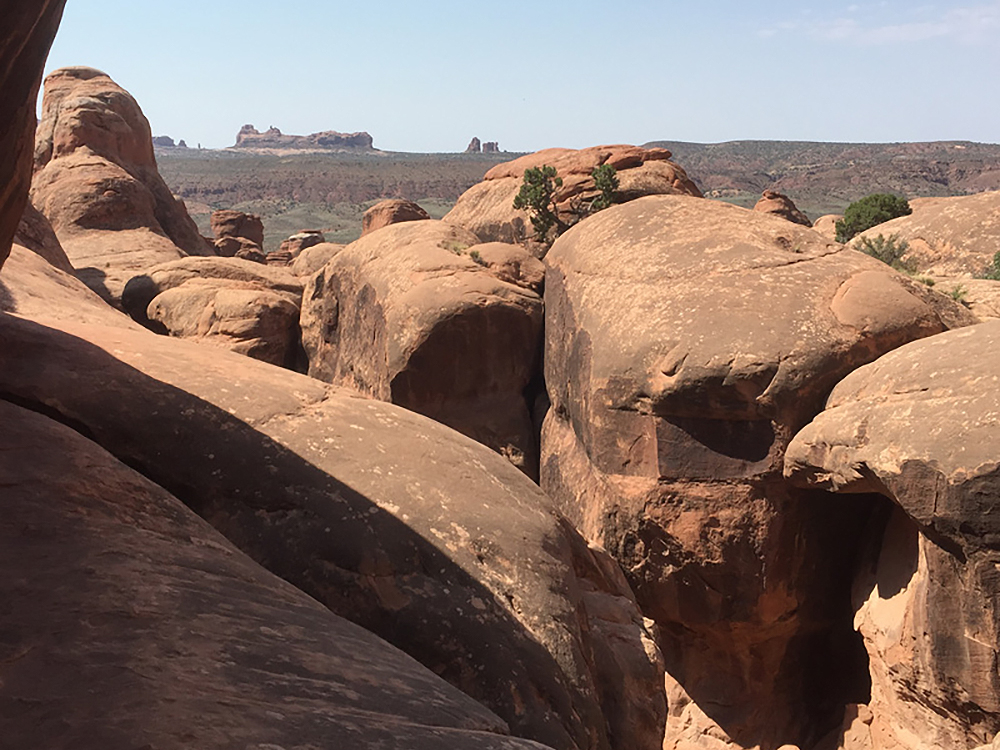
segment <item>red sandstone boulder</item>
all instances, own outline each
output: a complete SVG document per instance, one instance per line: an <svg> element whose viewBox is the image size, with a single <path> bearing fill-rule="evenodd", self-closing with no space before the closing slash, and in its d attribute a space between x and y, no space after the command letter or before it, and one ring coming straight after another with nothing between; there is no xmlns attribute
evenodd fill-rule
<svg viewBox="0 0 1000 750"><path fill-rule="evenodd" d="M843 215L825 215L820 217L813 223L812 228L828 240L832 241L836 241L836 223L844 218Z"/></svg>
<svg viewBox="0 0 1000 750"><path fill-rule="evenodd" d="M11 244L28 201L28 190L31 181L33 148L36 125L36 100L42 76L44 63L61 18L65 0L36 0L35 2L7 3L3 9L4 31L0 41L0 89L3 93L0 103L0 267L8 256Z"/></svg>
<svg viewBox="0 0 1000 750"><path fill-rule="evenodd" d="M282 242L279 248L279 252L284 253L288 253L291 259L297 258L300 253L306 249L326 242L323 232L319 230L302 230L288 238Z"/></svg>
<svg viewBox="0 0 1000 750"><path fill-rule="evenodd" d="M355 389L372 397L391 402L433 418L502 453L531 476L537 472L537 449L524 392L537 370L543 313L542 299L530 289L501 280L469 255L478 239L466 230L436 220L396 224L365 236L337 253L322 270L308 280L303 298L302 337L311 376Z"/></svg>
<svg viewBox="0 0 1000 750"><path fill-rule="evenodd" d="M236 258L188 258L153 267L144 274L129 281L122 295L122 306L134 319L155 331L185 338L197 338L271 364L296 369L301 365L299 354L299 321L302 286L300 280L285 272Z"/></svg>
<svg viewBox="0 0 1000 750"><path fill-rule="evenodd" d="M391 199L379 202L366 210L362 218L362 237L383 227L398 223L431 219L429 215L422 207L412 201L397 199Z"/></svg>
<svg viewBox="0 0 1000 750"><path fill-rule="evenodd" d="M97 750L123 747L222 750L234 747L350 747L542 750L541 744L510 738L504 721L381 639L332 613L310 597L258 566L175 498L73 430L46 417L0 400L0 483L4 488L0 502L0 601L0 658L3 664L0 700L4 747Z"/></svg>
<svg viewBox="0 0 1000 750"><path fill-rule="evenodd" d="M870 745L875 750L898 748L962 750L986 743L1000 730L1000 681L995 668L1000 650L1000 611L997 607L1000 527L996 498L1000 492L1000 433L995 416L1000 410L996 352L1000 351L1000 322L990 322L911 343L850 374L831 392L826 409L793 438L785 458L785 474L798 483L844 493L871 493L888 497L895 506L868 535L871 551L860 568L854 590L855 624L865 640L871 670Z"/></svg>
<svg viewBox="0 0 1000 750"><path fill-rule="evenodd" d="M556 148L543 150L494 167L485 175L484 180L464 193L444 220L471 230L483 242L522 242L533 233L527 213L513 209L513 202L520 189L525 170L546 165L554 167L564 182L556 192L555 199L559 212L571 222L573 202L597 196L591 174L598 165L609 164L617 170L620 185L617 196L618 202L626 202L645 195L660 194L683 194L701 196L699 190L680 167L669 160L671 152L658 148L651 149L621 145L595 147L579 150Z"/></svg>
<svg viewBox="0 0 1000 750"><path fill-rule="evenodd" d="M217 210L212 213L211 220L211 228L217 240L230 237L235 238L244 238L255 244L260 248L264 243L264 232L262 220L258 215L245 213L233 210Z"/></svg>
<svg viewBox="0 0 1000 750"><path fill-rule="evenodd" d="M32 183L32 202L49 220L79 277L107 300L116 302L126 281L149 266L189 254L206 255L211 253L180 201L174 198L158 173L148 124L135 100L104 73L90 68L63 68L46 77L42 116L35 144L35 173Z"/></svg>
<svg viewBox="0 0 1000 750"><path fill-rule="evenodd" d="M845 705L866 702L868 677L849 602L852 564L862 530L873 512L869 504L811 501L781 478L782 459L790 437L819 410L829 389L849 371L906 342L973 319L965 310L873 259L828 242L812 231L774 216L686 196L647 197L599 213L557 239L547 257L545 375L552 404L542 433L542 485L590 541L605 546L623 565L645 614L658 622L672 688L668 748L724 739L739 747L773 747L792 742L807 747L843 719Z"/></svg>
<svg viewBox="0 0 1000 750"><path fill-rule="evenodd" d="M812 227L812 223L804 213L799 210L788 196L773 190L764 190L761 199L753 206L754 211L773 214L792 222L808 227Z"/></svg>
<svg viewBox="0 0 1000 750"><path fill-rule="evenodd" d="M289 269L294 275L301 277L311 276L328 263L331 258L343 249L345 245L325 242L303 249L293 261Z"/></svg>

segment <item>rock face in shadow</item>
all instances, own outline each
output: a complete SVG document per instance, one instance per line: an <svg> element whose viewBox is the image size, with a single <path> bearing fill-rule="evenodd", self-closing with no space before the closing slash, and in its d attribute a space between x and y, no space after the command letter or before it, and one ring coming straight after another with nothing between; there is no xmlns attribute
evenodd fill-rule
<svg viewBox="0 0 1000 750"><path fill-rule="evenodd" d="M33 146L36 123L36 101L46 58L61 19L65 0L37 0L31 3L8 4L4 9L4 33L0 43L0 89L3 93L0 103L0 267L8 256L13 238L28 201L28 189L31 183Z"/></svg>
<svg viewBox="0 0 1000 750"><path fill-rule="evenodd" d="M43 215L29 202L20 220L14 242L34 252L46 260L53 266L69 273L75 272L47 218Z"/></svg>
<svg viewBox="0 0 1000 750"><path fill-rule="evenodd" d="M986 743L1000 730L1000 681L996 669L1000 648L1000 574L1000 522L996 499L1000 490L1000 433L995 417L1000 410L996 354L1000 349L1000 322L989 322L909 344L852 373L832 391L825 411L794 437L785 459L785 472L796 482L841 493L878 492L891 499L897 508L883 531L875 536L868 566L855 583L856 626L864 637L872 675L870 747L880 750L899 747L956 750Z"/></svg>
<svg viewBox="0 0 1000 750"><path fill-rule="evenodd" d="M152 267L148 272L129 281L122 294L122 307L137 321L154 331L184 338L197 338L258 360L293 369L301 367L299 322L302 285L300 280L284 271L237 258L186 258Z"/></svg>
<svg viewBox="0 0 1000 750"><path fill-rule="evenodd" d="M302 336L311 375L325 381L345 385L374 398L395 403L439 421L502 453L531 476L537 474L537 448L524 391L538 369L543 315L542 299L527 287L503 281L470 255L478 241L472 233L439 221L420 221L391 225L358 240L337 253L325 267L308 281L303 297Z"/></svg>
<svg viewBox="0 0 1000 750"><path fill-rule="evenodd" d="M552 405L542 432L542 486L590 541L606 546L624 568L645 613L659 624L672 697L666 747L690 747L708 741L746 746L808 745L841 721L845 704L868 700L864 653L851 625L850 589L857 542L873 510L870 498L842 505L817 492L807 496L781 479L782 461L789 439L821 409L826 394L845 374L899 345L974 319L960 307L868 257L846 249L784 219L687 196L647 197L603 211L557 239L547 257L545 377Z"/></svg>
<svg viewBox="0 0 1000 750"><path fill-rule="evenodd" d="M211 249L199 234L182 203L173 197L157 171L149 125L135 100L102 72L89 68L76 67L59 69L46 78L42 117L36 137L31 195L33 204L49 219L79 277L107 300L116 303L127 280L150 266L189 255L211 255Z"/></svg>
<svg viewBox="0 0 1000 750"><path fill-rule="evenodd" d="M335 615L308 596L259 567L173 497L65 425L0 400L0 483L4 488L0 508L0 583L3 680L0 684L0 715L5 747L155 748L334 747L542 749L537 743L509 738L504 721L381 639Z"/></svg>
<svg viewBox="0 0 1000 750"><path fill-rule="evenodd" d="M921 272L936 276L976 276L992 263L994 255L1000 251L1000 190L966 196L935 198L918 198L910 201L913 213L878 225L861 234L860 238L896 235L909 243L910 248L905 258L912 261Z"/></svg>
<svg viewBox="0 0 1000 750"><path fill-rule="evenodd" d="M518 243L528 238L534 233L527 213L513 208L513 202L520 189L525 170L545 165L554 167L564 182L553 197L559 213L568 223L573 221L574 203L598 196L591 174L596 167L606 164L616 168L620 185L617 195L618 202L626 202L645 195L672 194L701 195L698 188L678 165L670 161L670 152L660 148L648 149L633 146L614 145L593 147L580 150L556 148L543 150L494 167L485 175L484 180L464 193L443 220L461 226L475 233L482 242L499 242Z"/></svg>
<svg viewBox="0 0 1000 750"><path fill-rule="evenodd" d="M121 328L59 322L62 331L8 315L0 316L0 336L7 361L0 371L0 392L57 415L193 508L253 559L343 616L380 635L504 718L514 733L560 748L660 748L665 717L661 662L622 574L604 553L589 547L532 483L499 456L442 425L392 405L348 395L318 381L199 344Z"/></svg>

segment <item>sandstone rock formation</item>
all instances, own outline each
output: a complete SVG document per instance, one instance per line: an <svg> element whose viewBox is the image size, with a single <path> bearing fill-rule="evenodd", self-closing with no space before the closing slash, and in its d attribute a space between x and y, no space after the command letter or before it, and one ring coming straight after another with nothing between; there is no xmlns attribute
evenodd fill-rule
<svg viewBox="0 0 1000 750"><path fill-rule="evenodd" d="M836 503L805 495L781 480L782 456L790 438L820 410L828 390L849 371L904 343L973 319L965 310L870 258L825 241L813 231L773 216L687 196L655 196L605 210L561 236L547 256L545 377L552 403L542 435L542 485L590 541L606 546L624 568L646 615L656 619L671 681L671 717L666 747L776 746L791 742L806 748L842 720L845 704L866 703L868 678L862 649L851 627L850 573L859 535L872 512L869 503Z"/></svg>
<svg viewBox="0 0 1000 750"><path fill-rule="evenodd" d="M484 142L482 145L482 149L483 153L499 153L500 150L498 142Z"/></svg>
<svg viewBox="0 0 1000 750"><path fill-rule="evenodd" d="M42 116L35 145L35 173L31 188L32 202L49 220L81 280L111 302L116 302L126 281L146 267L189 254L206 255L211 252L181 203L173 197L157 171L148 123L133 98L99 70L77 67L58 70L46 77Z"/></svg>
<svg viewBox="0 0 1000 750"><path fill-rule="evenodd" d="M501 281L463 252L478 243L474 234L437 220L392 224L347 246L307 283L303 299L302 337L311 375L405 407L444 423L505 455L531 476L537 473L537 449L524 392L537 369L543 314L541 297L522 286Z"/></svg>
<svg viewBox="0 0 1000 750"><path fill-rule="evenodd" d="M175 141L170 136L154 136L152 139L153 147L170 148L176 147Z"/></svg>
<svg viewBox="0 0 1000 750"><path fill-rule="evenodd" d="M333 131L326 131L305 136L283 134L279 129L272 126L265 133L261 133L252 125L244 125L238 134L234 148L245 149L283 150L292 149L311 149L341 151L373 150L373 140L371 135L366 132L344 133Z"/></svg>
<svg viewBox="0 0 1000 750"><path fill-rule="evenodd" d="M301 277L311 276L328 263L332 257L343 249L344 245L324 242L304 249L299 254L293 261L289 270L295 275Z"/></svg>
<svg viewBox="0 0 1000 750"><path fill-rule="evenodd" d="M1000 349L1000 322L989 322L909 344L852 373L833 389L824 412L794 437L785 459L785 471L794 482L844 493L877 493L892 499L896 510L872 531L872 551L854 586L855 624L864 637L872 676L870 747L877 750L900 747L957 750L988 743L1000 729L1000 681L995 666L1000 655L1000 610L997 606L1000 526L995 508L1000 474L1000 437L995 416L1000 410L995 353Z"/></svg>
<svg viewBox="0 0 1000 750"><path fill-rule="evenodd" d="M577 151L557 148L544 150L494 167L485 175L484 180L464 193L443 220L464 227L477 235L482 242L521 242L533 232L526 212L513 209L514 198L520 190L525 170L543 165L554 166L563 181L563 186L556 192L555 199L561 215L571 222L573 201L596 196L591 172L598 166L608 163L617 170L620 184L617 200L624 202L649 194L677 194L700 195L699 190L679 166L669 161L670 152L663 149L647 149L631 146L598 146Z"/></svg>
<svg viewBox="0 0 1000 750"><path fill-rule="evenodd" d="M212 213L211 220L211 229L217 240L228 238L243 238L261 248L264 243L264 230L261 218L255 214L248 214L234 210L217 210Z"/></svg>
<svg viewBox="0 0 1000 750"><path fill-rule="evenodd" d="M813 224L812 228L829 240L836 241L836 223L844 218L841 214L831 214L819 217Z"/></svg>
<svg viewBox="0 0 1000 750"><path fill-rule="evenodd" d="M973 195L943 198L919 198L909 201L914 213L876 226L863 233L858 237L890 236L895 235L909 243L910 249L905 258L913 261L920 272L934 276L976 276L992 262L994 254L1000 251L1000 190Z"/></svg>
<svg viewBox="0 0 1000 750"><path fill-rule="evenodd" d="M65 0L38 0L32 3L9 4L4 9L4 33L0 41L0 91L3 95L0 105L0 267L8 255L11 244L28 201L27 191L31 181L33 144L36 125L36 100L41 80L44 63L61 18Z"/></svg>
<svg viewBox="0 0 1000 750"><path fill-rule="evenodd" d="M467 147L464 153L481 153L482 149L482 144L479 138L474 136Z"/></svg>
<svg viewBox="0 0 1000 750"><path fill-rule="evenodd" d="M765 190L760 200L754 205L753 210L776 215L794 223L808 227L812 227L812 223L804 213L799 210L788 196L773 190Z"/></svg>
<svg viewBox="0 0 1000 750"><path fill-rule="evenodd" d="M659 748L665 719L661 665L622 575L604 554L589 547L551 507L538 488L497 455L441 425L391 405L339 393L321 382L191 342L120 328L60 322L61 331L12 316L0 316L0 335L8 365L0 370L0 392L61 417L157 484L169 489L251 557L336 612L386 638L508 721L513 734L534 738L555 748Z"/></svg>
<svg viewBox="0 0 1000 750"><path fill-rule="evenodd" d="M137 321L155 331L185 338L198 338L265 362L293 369L305 368L300 353L298 324L303 283L291 274L237 258L187 258L157 266L130 280L122 294L122 307Z"/></svg>
<svg viewBox="0 0 1000 750"><path fill-rule="evenodd" d="M263 570L177 500L73 430L50 419L0 400L0 482L4 486L0 536L0 585L3 674L0 702L5 748L68 747L90 750L119 747L191 748L280 747L493 748L497 750L543 750L541 745L508 737L502 720L381 639L337 616L289 584Z"/></svg>
<svg viewBox="0 0 1000 750"><path fill-rule="evenodd" d="M48 220L29 202L25 208L14 238L14 242L38 254L54 266L69 273L74 273L73 268Z"/></svg>
<svg viewBox="0 0 1000 750"><path fill-rule="evenodd" d="M302 230L284 240L281 244L278 251L283 253L287 252L293 260L304 250L327 241L321 230L308 230Z"/></svg>
<svg viewBox="0 0 1000 750"><path fill-rule="evenodd" d="M423 208L414 202L400 199L390 199L379 202L367 209L362 218L362 237L383 227L402 222L425 220L432 218Z"/></svg>

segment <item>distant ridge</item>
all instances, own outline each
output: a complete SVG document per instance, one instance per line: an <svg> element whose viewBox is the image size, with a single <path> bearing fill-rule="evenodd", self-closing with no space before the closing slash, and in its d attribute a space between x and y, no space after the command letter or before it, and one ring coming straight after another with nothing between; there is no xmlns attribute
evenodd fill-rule
<svg viewBox="0 0 1000 750"><path fill-rule="evenodd" d="M765 189L776 190L791 196L799 206L814 219L823 214L840 212L850 202L873 192L893 192L907 197L960 195L1000 189L1000 145L958 141L875 144L792 141L736 141L708 144L660 140L643 145L667 148L707 196L751 206Z"/></svg>
<svg viewBox="0 0 1000 750"><path fill-rule="evenodd" d="M264 150L315 150L338 151L373 151L373 138L368 132L343 133L335 131L325 131L304 136L283 134L279 129L272 126L263 134L251 124L243 126L238 134L234 148Z"/></svg>

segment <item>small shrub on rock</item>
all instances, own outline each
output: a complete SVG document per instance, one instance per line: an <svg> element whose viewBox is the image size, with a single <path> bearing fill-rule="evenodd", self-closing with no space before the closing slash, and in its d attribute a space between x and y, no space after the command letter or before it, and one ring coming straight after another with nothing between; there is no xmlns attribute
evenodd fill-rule
<svg viewBox="0 0 1000 750"><path fill-rule="evenodd" d="M1000 281L1000 251L994 254L991 262L984 268L979 277L983 279Z"/></svg>
<svg viewBox="0 0 1000 750"><path fill-rule="evenodd" d="M564 206L562 216L555 202L555 193L564 183L554 167L546 165L525 170L520 192L514 197L514 209L527 211L535 232L534 239L549 245L561 234L584 218L610 206L616 201L619 182L615 168L607 164L596 167L591 173L598 194L588 199L577 197L570 201L568 208Z"/></svg>
<svg viewBox="0 0 1000 750"><path fill-rule="evenodd" d="M867 196L849 205L845 211L843 219L836 222L836 241L846 243L858 234L872 227L898 217L911 214L912 210L906 199L895 195L884 193L880 193Z"/></svg>

